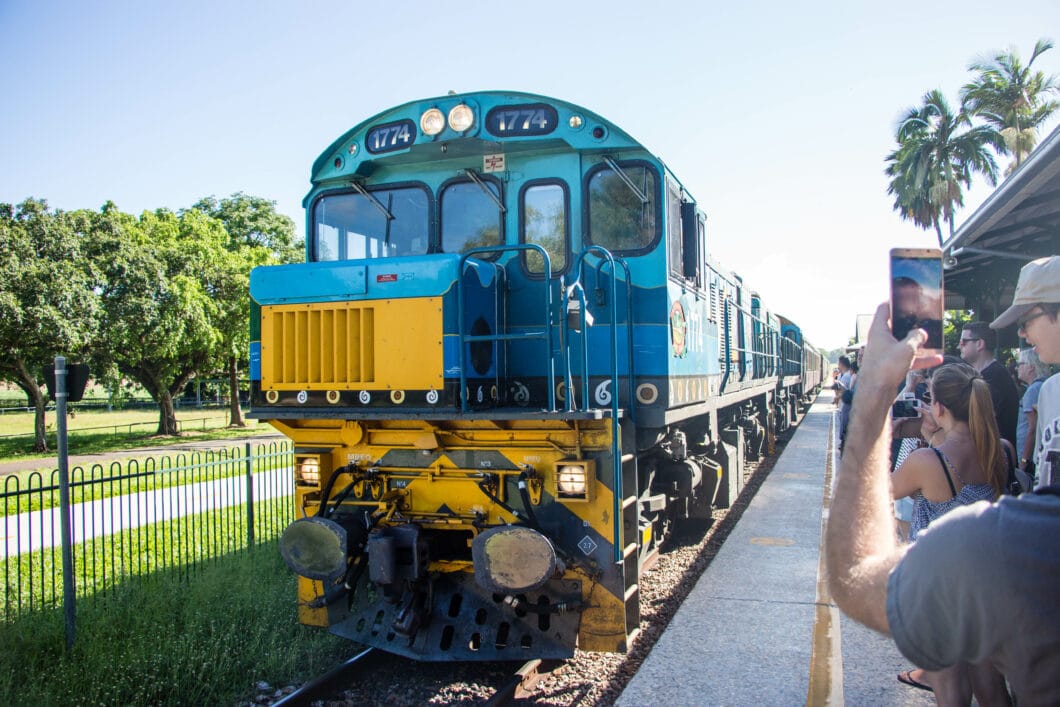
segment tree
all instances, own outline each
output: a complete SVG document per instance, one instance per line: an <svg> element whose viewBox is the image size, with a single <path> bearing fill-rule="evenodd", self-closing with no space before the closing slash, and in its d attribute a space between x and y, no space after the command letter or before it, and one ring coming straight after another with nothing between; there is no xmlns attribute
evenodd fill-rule
<svg viewBox="0 0 1060 707"><path fill-rule="evenodd" d="M227 236L219 222L195 209L177 215L165 209L144 213L138 219L104 206L93 232L93 251L99 259L103 276L98 290L103 312L102 332L107 344L100 348L99 364L115 368L119 374L137 381L159 405L158 434L178 434L173 398L194 376L208 370L221 338L217 329L220 305L215 298L221 263L227 258Z"/></svg>
<svg viewBox="0 0 1060 707"><path fill-rule="evenodd" d="M1056 94L1060 89L1055 76L1047 76L1041 71L1032 71L1033 64L1040 55L1054 46L1051 40L1039 39L1028 62L1024 65L1015 49L995 54L991 59L972 62L968 69L977 73L976 77L961 89L962 108L971 115L979 117L999 132L1003 140L998 153L1014 155L1014 162L1009 166L1008 173L1018 167L1038 142L1038 128L1060 107L1060 101L1048 99L1050 94Z"/></svg>
<svg viewBox="0 0 1060 707"><path fill-rule="evenodd" d="M249 273L254 266L270 263L287 263L301 261L303 244L295 242L294 223L290 218L275 211L275 202L239 192L219 201L213 195L202 199L191 208L220 221L228 235L227 248L229 256L216 263L218 270L213 293L219 309L217 327L220 335L219 352L228 373L230 394L230 426L246 426L239 403L238 368L247 363L249 344Z"/></svg>
<svg viewBox="0 0 1060 707"><path fill-rule="evenodd" d="M974 320L975 318L972 313L966 310L949 310L944 313L944 354L960 356L960 349L959 342L964 325Z"/></svg>
<svg viewBox="0 0 1060 707"><path fill-rule="evenodd" d="M296 241L295 224L291 218L276 211L276 202L259 197L251 196L239 191L219 201L212 195L199 200L192 208L221 221L229 236L229 250L236 250L241 246L265 248L274 263L292 263L303 261L304 242Z"/></svg>
<svg viewBox="0 0 1060 707"><path fill-rule="evenodd" d="M887 192L895 196L894 207L904 219L910 219L923 228L934 227L941 248L943 243L942 220L948 222L950 237L954 232L954 215L957 208L963 205L963 187L970 186L973 173L983 174L991 185L997 184L997 166L989 148L1000 149L1001 137L991 126L973 126L965 112L954 113L940 91L934 90L924 95L922 106L908 108L900 121L896 133L898 147L887 156L885 172L891 179Z"/></svg>
<svg viewBox="0 0 1060 707"><path fill-rule="evenodd" d="M92 289L95 279L92 263L82 251L83 238L90 222L84 212L49 211L45 200L27 199L16 207L0 203L0 372L0 378L13 382L25 392L35 410L35 452L47 452L44 396L41 390L40 367L60 354L75 359L86 351L98 326L99 309Z"/></svg>

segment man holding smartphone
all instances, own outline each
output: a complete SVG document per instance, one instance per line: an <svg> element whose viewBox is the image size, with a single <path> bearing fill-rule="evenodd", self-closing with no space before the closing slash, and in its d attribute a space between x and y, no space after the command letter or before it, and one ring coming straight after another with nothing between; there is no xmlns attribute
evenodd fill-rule
<svg viewBox="0 0 1060 707"><path fill-rule="evenodd" d="M919 667L935 670L962 662L989 661L1005 675L1021 704L1060 704L1060 582L1060 542L1060 486L1045 486L1017 498L1006 496L994 504L983 501L953 510L928 527L913 545L900 548L896 542L887 459L890 440L888 413L895 390L911 367L922 368L939 364L942 356L920 352L927 335L919 328L897 341L888 328L888 305L878 308L864 353L865 364L854 405L827 528L826 543L829 588L838 606L848 615L875 630L892 635L900 651ZM1031 262L1022 270L1012 306L991 324L1000 328L1015 323L1045 362L1060 362L1060 256ZM1060 381L1054 376L1043 387L1053 384L1052 403L1044 408L1039 398L1040 430L1060 429ZM1045 464L1060 459L1060 433L1039 442L1039 457ZM1049 485L1051 469L1039 481Z"/></svg>

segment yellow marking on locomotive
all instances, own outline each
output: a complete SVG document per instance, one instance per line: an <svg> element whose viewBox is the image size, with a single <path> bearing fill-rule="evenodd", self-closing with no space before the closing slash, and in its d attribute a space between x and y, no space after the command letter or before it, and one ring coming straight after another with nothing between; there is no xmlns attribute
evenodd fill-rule
<svg viewBox="0 0 1060 707"><path fill-rule="evenodd" d="M300 623L311 626L326 627L330 626L327 607L324 601L324 590L322 582L298 576L298 619Z"/></svg>
<svg viewBox="0 0 1060 707"><path fill-rule="evenodd" d="M414 390L439 389L443 386L442 310L440 297L267 306L261 307L262 390L382 390L393 389Z"/></svg>
<svg viewBox="0 0 1060 707"><path fill-rule="evenodd" d="M578 646L582 651L601 652L626 652L628 648L626 641L626 609L621 598L608 591L604 586L583 581L583 601L586 606L581 617Z"/></svg>
<svg viewBox="0 0 1060 707"><path fill-rule="evenodd" d="M513 421L459 420L430 422L410 420L298 420L272 421L275 426L293 439L296 447L332 447L329 461L321 464L320 488L326 485L330 470L351 465L351 478L371 472L373 495L345 498L344 505L360 505L385 513L378 526L414 521L425 527L467 534L468 551L479 526L520 521L488 497L477 484L490 481L492 494L515 508L522 508L515 480L524 469L535 469L538 475L530 480L531 502L540 509L548 502L562 508L567 518L564 522L591 532L611 548L625 544L613 519L613 493L600 479L610 482L613 467L609 460L611 429L609 421L571 421L542 419ZM580 562L566 570L565 578L581 583L584 606L578 640L583 651L627 651L627 613L622 594L596 580L593 559L570 546ZM588 498L564 502L557 489L558 469L571 460L589 460L593 476L586 481L595 486ZM474 572L469 558L432 558L430 572ZM307 604L319 595L308 596L304 602L300 593L299 619L308 624L330 619ZM307 494L298 494L307 514L315 512L320 498ZM389 453L399 463L388 466L385 459ZM338 478L336 488L344 487L348 481ZM481 465L468 469L463 463Z"/></svg>

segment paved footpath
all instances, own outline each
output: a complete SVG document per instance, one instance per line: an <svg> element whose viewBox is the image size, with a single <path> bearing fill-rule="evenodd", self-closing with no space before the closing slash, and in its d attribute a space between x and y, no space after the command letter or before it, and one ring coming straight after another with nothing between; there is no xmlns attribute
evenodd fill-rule
<svg viewBox="0 0 1060 707"><path fill-rule="evenodd" d="M911 667L889 640L842 616L828 595L823 560L823 523L827 517L835 452L831 435L834 413L830 391L818 398L723 546L617 702L622 707L646 705L934 705L933 694L898 684L895 673Z"/></svg>

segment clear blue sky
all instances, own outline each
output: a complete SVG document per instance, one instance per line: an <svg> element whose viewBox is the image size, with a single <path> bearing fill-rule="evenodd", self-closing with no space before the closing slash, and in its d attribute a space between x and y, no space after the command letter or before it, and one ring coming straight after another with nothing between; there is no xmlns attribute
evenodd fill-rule
<svg viewBox="0 0 1060 707"><path fill-rule="evenodd" d="M454 90L511 89L557 96L609 117L668 163L707 212L711 253L761 292L768 305L801 323L814 343L827 349L841 346L854 332L856 314L872 311L888 295L887 252L891 246L932 246L936 236L899 220L891 208L882 171L898 116L936 86L956 104L969 60L1014 45L1026 59L1038 36L1060 37L1060 4L1055 0L944 3L814 2L530 2L201 2L0 0L0 62L4 101L0 115L0 203L40 196L59 209L98 208L109 198L125 211L187 207L203 196L245 192L271 199L304 230L303 199L311 163L328 144L354 124L389 106ZM1060 74L1059 47L1045 54L1036 66ZM990 193L984 185L967 195L973 209Z"/></svg>

